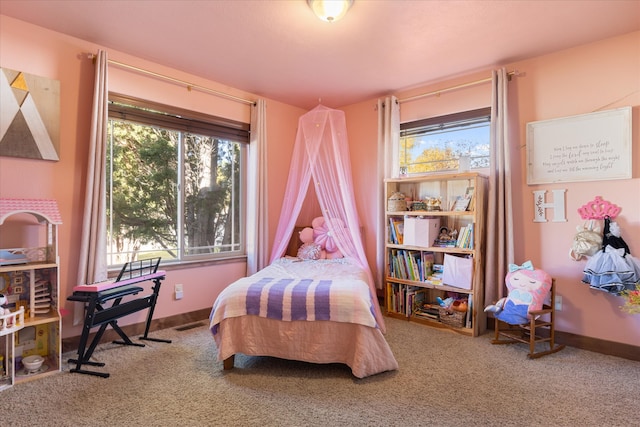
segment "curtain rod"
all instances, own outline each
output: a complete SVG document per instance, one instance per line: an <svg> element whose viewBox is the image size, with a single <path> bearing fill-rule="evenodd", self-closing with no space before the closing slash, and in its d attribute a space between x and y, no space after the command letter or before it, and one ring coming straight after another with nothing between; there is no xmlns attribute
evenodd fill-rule
<svg viewBox="0 0 640 427"><path fill-rule="evenodd" d="M225 98L246 104L255 105L255 101L238 97L222 92L199 85L191 83L178 79L158 73L147 70L120 62L114 60L108 59L108 63L123 68L136 71L145 74L185 86L188 91L195 89L212 94L216 96ZM95 61L96 56L92 53L88 53L88 57Z"/></svg>
<svg viewBox="0 0 640 427"><path fill-rule="evenodd" d="M407 102L426 97L433 96L438 96L443 93L485 83L492 81L492 76L488 78L482 79L476 81L465 83L458 85L422 94L417 95L410 97L398 100L399 103ZM518 70L515 70L507 73L508 79L511 80L512 76L517 76L520 74Z"/></svg>

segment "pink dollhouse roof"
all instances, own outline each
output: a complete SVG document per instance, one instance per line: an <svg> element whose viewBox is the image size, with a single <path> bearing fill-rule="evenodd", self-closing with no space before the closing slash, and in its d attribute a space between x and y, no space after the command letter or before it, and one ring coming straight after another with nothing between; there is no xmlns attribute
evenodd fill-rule
<svg viewBox="0 0 640 427"><path fill-rule="evenodd" d="M0 198L0 224L2 224L6 218L12 215L20 213L28 213L37 217L39 221L46 221L58 225L63 223L59 212L56 200L37 199Z"/></svg>

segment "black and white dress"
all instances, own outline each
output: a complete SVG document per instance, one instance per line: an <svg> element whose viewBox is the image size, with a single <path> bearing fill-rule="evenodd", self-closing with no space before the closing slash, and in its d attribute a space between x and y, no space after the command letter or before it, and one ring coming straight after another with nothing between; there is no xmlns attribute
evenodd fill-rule
<svg viewBox="0 0 640 427"><path fill-rule="evenodd" d="M640 281L640 261L631 255L628 246L622 237L617 223L611 221L609 217L605 217L604 231L602 249L592 256L587 262L584 269L584 274L582 282L587 284L592 288L597 289L618 295L623 291L635 289L636 284Z"/></svg>

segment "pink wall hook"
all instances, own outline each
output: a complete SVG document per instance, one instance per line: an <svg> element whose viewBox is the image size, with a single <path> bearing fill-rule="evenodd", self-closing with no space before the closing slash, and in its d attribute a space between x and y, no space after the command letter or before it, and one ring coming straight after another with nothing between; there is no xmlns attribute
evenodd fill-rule
<svg viewBox="0 0 640 427"><path fill-rule="evenodd" d="M578 211L582 219L603 219L607 216L613 219L618 215L621 210L621 208L616 205L604 200L600 196L596 196L595 199L587 203L579 208Z"/></svg>

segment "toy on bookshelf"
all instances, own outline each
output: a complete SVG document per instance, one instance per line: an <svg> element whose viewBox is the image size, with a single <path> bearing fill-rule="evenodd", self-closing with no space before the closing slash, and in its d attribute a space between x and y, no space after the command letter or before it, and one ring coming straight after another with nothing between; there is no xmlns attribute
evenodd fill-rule
<svg viewBox="0 0 640 427"><path fill-rule="evenodd" d="M441 205L442 202L440 197L428 197L426 200L426 210L429 211L440 211L442 210Z"/></svg>
<svg viewBox="0 0 640 427"><path fill-rule="evenodd" d="M456 229L451 231L446 227L440 227L440 233L438 237L433 244L434 247L456 247L457 241L457 237L458 233Z"/></svg>
<svg viewBox="0 0 640 427"><path fill-rule="evenodd" d="M410 205L410 210L413 211L421 212L422 211L427 211L427 203L426 203L423 201L413 201Z"/></svg>

